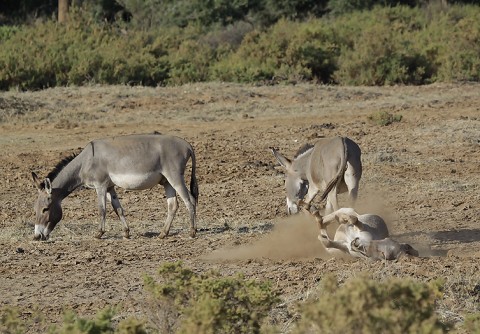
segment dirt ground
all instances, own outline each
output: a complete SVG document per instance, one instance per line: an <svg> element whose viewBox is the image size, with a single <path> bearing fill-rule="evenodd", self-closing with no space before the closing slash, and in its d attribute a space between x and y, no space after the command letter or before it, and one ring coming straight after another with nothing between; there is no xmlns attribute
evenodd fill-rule
<svg viewBox="0 0 480 334"><path fill-rule="evenodd" d="M272 312L271 321L287 333L296 317L295 306L309 295L327 273L335 273L340 283L363 272L378 280L390 277L410 278L426 282L440 277L446 281L444 295L436 310L443 319L460 323L466 314L479 311L480 291L480 85L467 83L409 87L338 87L307 85L260 87L219 83L188 85L174 88L106 87L101 86L58 88L35 92L0 92L0 178L0 306L14 306L20 309L22 318L32 322L31 332L43 332L47 323L61 323L64 309L71 309L81 316L90 316L109 305L118 306L117 320L150 312L144 302L143 275L153 275L164 261L182 261L197 272L215 269L227 276L241 271L247 278L268 279L281 292L284 302ZM182 202L168 238L157 238L166 216L166 202L162 186L141 193L117 190L131 228L131 240L122 240L122 226L110 208L107 217L107 231L102 240L93 239L98 225L96 197L94 190L78 190L63 201L64 217L47 242L33 242L33 204L37 192L31 180L31 170L44 177L63 158L78 151L94 138L152 131L175 134L188 140L196 150L197 174L200 191L197 238L189 239L187 212ZM287 217L282 170L268 148L273 145L290 158L305 142L338 135L350 137L361 146L364 173L361 181L357 211L381 214L385 218L395 239L409 243L419 250L420 258L401 257L397 262L330 259L322 248L313 222L304 216ZM377 125L368 118L380 112L403 116L401 120L388 126ZM45 322L34 322L37 309L44 315ZM346 203L346 195L340 195L340 204Z"/></svg>

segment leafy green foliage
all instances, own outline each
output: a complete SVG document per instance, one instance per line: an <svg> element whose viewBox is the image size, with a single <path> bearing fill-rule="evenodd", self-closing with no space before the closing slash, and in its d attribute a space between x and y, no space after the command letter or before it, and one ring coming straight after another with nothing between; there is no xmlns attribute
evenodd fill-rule
<svg viewBox="0 0 480 334"><path fill-rule="evenodd" d="M152 48L149 37L139 32L133 36L124 35L114 30L108 26L92 22L90 16L81 10L70 12L71 24L67 27L50 21L19 30L3 43L3 51L0 51L0 90L15 87L22 89L33 89L72 84L79 85L91 82L117 84L121 83L125 84L132 83L148 85L155 85L165 79L168 72L168 64L164 58L154 56Z"/></svg>
<svg viewBox="0 0 480 334"><path fill-rule="evenodd" d="M391 9L377 8L369 12L351 14L351 18L343 17L339 19L344 24L339 33L342 43L342 51L338 59L339 69L335 74L336 82L347 85L424 84L429 82L433 74L433 69L427 54L423 49L423 45L416 42L419 34L426 25L425 19L418 10L405 7L396 7Z"/></svg>
<svg viewBox="0 0 480 334"><path fill-rule="evenodd" d="M163 283L157 282L154 278L147 276L145 280L145 288L151 292L156 299L162 301L162 305L169 305L171 310L167 317L181 319L178 324L170 324L170 329L178 326L178 333L259 333L262 322L274 304L278 302L277 294L271 290L270 284L253 280L246 280L240 275L233 277L222 277L218 273L212 272L205 274L197 274L186 268L180 263L166 263L160 268L158 273Z"/></svg>
<svg viewBox="0 0 480 334"><path fill-rule="evenodd" d="M301 306L302 317L296 329L296 333L390 333L394 334L413 333L443 333L446 327L440 322L435 313L435 301L442 296L440 282L418 283L409 280L391 279L385 282L380 282L362 277L350 280L340 287L333 276L322 279L321 288L318 298Z"/></svg>
<svg viewBox="0 0 480 334"><path fill-rule="evenodd" d="M218 80L246 82L253 82L265 80L285 81L314 80L327 83L336 69L335 58L337 56L338 48L334 41L334 36L332 30L320 22L310 23L298 23L285 20L281 20L265 33L254 31L246 36L238 50L226 57L213 67L213 78Z"/></svg>
<svg viewBox="0 0 480 334"><path fill-rule="evenodd" d="M345 85L390 85L405 84L414 85L461 80L480 81L480 7L471 5L454 5L438 9L431 6L413 8L408 6L376 7L368 11L355 11L342 15L293 21L282 17L282 8L293 8L300 13L306 8L315 8L320 12L324 2L317 2L318 8L310 1L281 1L267 10L279 10L277 14L268 14L263 1L211 1L207 0L159 1L124 0L123 4L133 13L131 21L111 23L99 21L100 9L93 10L92 0L89 7L71 7L68 25L58 24L53 20L39 20L31 25L0 27L0 90L15 89L39 89L56 86L89 84L172 85L214 80L249 83L270 83L308 81ZM348 1L344 4L366 6L377 2ZM276 22L268 27L254 24L256 19ZM265 18L255 18L260 10L265 10Z"/></svg>

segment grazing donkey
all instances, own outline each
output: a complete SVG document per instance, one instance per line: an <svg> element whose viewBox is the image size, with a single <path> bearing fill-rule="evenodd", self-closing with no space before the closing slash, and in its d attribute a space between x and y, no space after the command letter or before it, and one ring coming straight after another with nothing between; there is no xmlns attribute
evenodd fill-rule
<svg viewBox="0 0 480 334"><path fill-rule="evenodd" d="M96 140L89 143L78 155L74 155L64 159L53 169L43 181L32 171L32 176L35 185L38 189L38 197L35 203L36 219L34 240L46 240L56 225L62 218L62 212L61 201L78 187L83 186L96 189L100 214L100 226L95 238L101 238L105 231L106 205L106 199L110 201L124 228L124 237L129 238L129 228L126 222L123 209L115 191L115 186L130 190L140 190L149 189L158 184L163 185L166 193L168 208L168 212L161 238L167 236L178 207L176 194L178 193L188 209L190 216L190 236L195 238L196 230L196 207L198 200L198 186L195 174L195 155L192 146L177 136L156 134L128 135ZM192 158L190 192L186 186L184 177L187 161Z"/></svg>
<svg viewBox="0 0 480 334"><path fill-rule="evenodd" d="M418 252L411 246L407 244L397 242L389 237L388 229L383 219L379 216L371 214L364 214L360 215L351 208L342 208L334 212L323 217L316 211L313 213L307 212L314 216L318 225L320 232L318 238L323 244L328 252L333 255L348 254L354 257L358 257L374 259L396 260L402 254L406 254L414 256L419 256ZM337 228L333 241L328 235L326 227L335 221L341 225Z"/></svg>
<svg viewBox="0 0 480 334"><path fill-rule="evenodd" d="M280 154L275 148L271 148L273 154L286 171L286 178L285 182L286 190L287 210L288 214L298 213L298 205L303 202L309 208L311 202L319 191L323 191L321 202L327 197L326 209L327 213L338 209L337 193L348 191L352 202L356 200L358 192L359 182L362 174L361 151L358 145L350 139L345 137L337 137L326 139L320 139L313 145L304 145L296 154L292 161Z"/></svg>

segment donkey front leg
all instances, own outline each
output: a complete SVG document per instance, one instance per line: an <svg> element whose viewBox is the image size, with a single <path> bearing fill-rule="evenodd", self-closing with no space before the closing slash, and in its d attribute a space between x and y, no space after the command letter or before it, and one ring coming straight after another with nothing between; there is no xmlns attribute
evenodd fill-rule
<svg viewBox="0 0 480 334"><path fill-rule="evenodd" d="M130 237L129 230L129 226L128 226L124 215L124 211L119 200L117 195L113 187L112 187L108 189L107 197L110 201L115 212L119 218L123 225L124 231L124 238L128 239Z"/></svg>
<svg viewBox="0 0 480 334"><path fill-rule="evenodd" d="M100 218L99 230L95 236L95 238L100 239L103 235L105 232L106 209L106 194L107 192L105 188L96 188Z"/></svg>
<svg viewBox="0 0 480 334"><path fill-rule="evenodd" d="M298 207L302 207L309 211L311 207L311 203L318 193L319 191L317 187L312 183L310 186L306 195L304 198L299 200L297 204Z"/></svg>
<svg viewBox="0 0 480 334"><path fill-rule="evenodd" d="M163 239L164 238L168 235L171 225L172 222L175 216L178 209L178 203L175 189L168 183L164 184L167 200L167 205L168 209L167 218L165 222L163 231L160 233L159 237Z"/></svg>

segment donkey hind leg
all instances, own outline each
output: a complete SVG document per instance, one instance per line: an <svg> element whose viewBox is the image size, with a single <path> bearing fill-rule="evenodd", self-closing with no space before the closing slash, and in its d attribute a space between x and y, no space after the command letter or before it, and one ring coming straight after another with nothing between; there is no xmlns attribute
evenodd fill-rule
<svg viewBox="0 0 480 334"><path fill-rule="evenodd" d="M349 201L350 199L349 207L355 207L355 203L357 199L359 186L359 182L361 175L361 169L360 167L360 171L358 171L359 167L356 167L349 163L351 162L347 162L347 168L344 175L344 180L348 190L349 194Z"/></svg>
<svg viewBox="0 0 480 334"><path fill-rule="evenodd" d="M196 234L196 202L194 196L190 192L187 187L184 180L183 175L179 174L172 177L166 175L166 177L171 185L176 191L179 195L181 199L182 199L188 210L190 215L190 237L194 238Z"/></svg>
<svg viewBox="0 0 480 334"><path fill-rule="evenodd" d="M337 197L337 186L336 186L328 193L327 197L325 209L325 214L331 213L339 209Z"/></svg>
<svg viewBox="0 0 480 334"><path fill-rule="evenodd" d="M96 188L98 203L98 205L100 216L99 230L97 232L95 236L95 238L100 239L105 232L106 209L106 193L107 193L105 188Z"/></svg>
<svg viewBox="0 0 480 334"><path fill-rule="evenodd" d="M318 236L318 238L322 243L328 253L334 256L337 256L345 254L350 254L350 251L348 247L344 242L333 240L330 239L325 229L323 229Z"/></svg>
<svg viewBox="0 0 480 334"><path fill-rule="evenodd" d="M177 200L176 191L167 181L164 185L164 187L167 199L167 205L168 209L167 218L165 222L163 231L161 232L159 236L160 238L164 238L168 235L171 225L172 222L176 214L178 208L178 204Z"/></svg>
<svg viewBox="0 0 480 334"><path fill-rule="evenodd" d="M124 213L123 207L122 207L114 188L112 187L108 189L107 190L107 199L110 201L115 212L119 218L123 225L124 231L124 238L128 239L130 236L129 231L130 231L125 218Z"/></svg>

